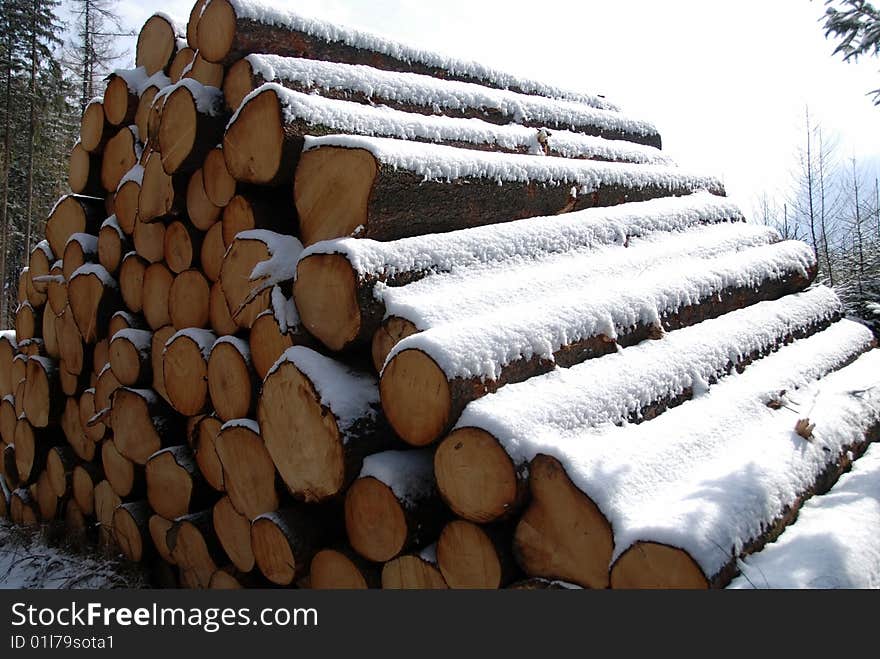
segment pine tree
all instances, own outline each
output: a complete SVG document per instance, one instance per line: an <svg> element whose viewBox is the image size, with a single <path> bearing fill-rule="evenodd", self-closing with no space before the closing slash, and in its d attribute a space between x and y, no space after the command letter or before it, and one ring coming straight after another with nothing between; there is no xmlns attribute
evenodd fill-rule
<svg viewBox="0 0 880 659"><path fill-rule="evenodd" d="M862 56L876 56L880 51L880 11L869 2L862 0L825 0L826 9L824 20L825 36L836 40L838 44L834 51L835 55L842 55L845 61L855 61ZM875 104L880 104L880 88L870 92L874 97Z"/></svg>

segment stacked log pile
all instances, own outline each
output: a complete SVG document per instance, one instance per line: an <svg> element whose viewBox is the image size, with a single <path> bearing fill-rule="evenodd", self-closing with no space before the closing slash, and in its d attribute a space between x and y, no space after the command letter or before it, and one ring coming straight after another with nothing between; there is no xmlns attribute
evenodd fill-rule
<svg viewBox="0 0 880 659"><path fill-rule="evenodd" d="M827 488L880 428L873 392L856 404L841 391L809 425L808 451L791 447L796 391L837 370L862 373L877 361L869 332L843 319L834 293L810 286L817 268L810 249L746 222L715 179L686 173L667 160L653 125L625 115L602 97L574 93L305 18L254 0L198 0L185 26L157 13L140 30L135 68L109 75L104 96L88 104L70 161L70 193L58 201L20 279L15 329L0 336L1 512L20 525L60 520L71 534L148 565L159 583L186 587L443 588L556 587L561 580L584 587L725 586L740 556L755 551L781 531L807 496ZM727 522L682 524L691 511L682 482L709 487L692 474L730 475L750 458L731 443L760 431L764 414L778 426L789 448L759 456L774 478L739 484L726 495ZM725 559L709 556L710 536L719 538ZM734 433L738 406L755 411ZM742 502L767 494L758 510Z"/></svg>

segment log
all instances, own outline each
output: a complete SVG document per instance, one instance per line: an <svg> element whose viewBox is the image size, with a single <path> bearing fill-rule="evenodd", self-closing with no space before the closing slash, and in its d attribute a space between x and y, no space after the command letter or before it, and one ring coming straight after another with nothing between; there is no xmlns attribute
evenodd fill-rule
<svg viewBox="0 0 880 659"><path fill-rule="evenodd" d="M227 496L223 496L214 506L212 511L213 525L218 538L226 554L238 570L247 573L252 571L255 566L255 559L251 544L251 523L248 518L237 511Z"/></svg>
<svg viewBox="0 0 880 659"><path fill-rule="evenodd" d="M194 50L198 48L198 24L204 7L208 0L196 0L190 12L186 26L186 37L189 47Z"/></svg>
<svg viewBox="0 0 880 659"><path fill-rule="evenodd" d="M147 498L151 506L156 513L168 519L173 519L204 508L210 505L216 497L209 491L207 484L198 469L194 454L189 446L183 445L162 450L152 455L146 463Z"/></svg>
<svg viewBox="0 0 880 659"><path fill-rule="evenodd" d="M415 589L419 590L432 589L447 589L448 587L437 565L436 552L436 545L432 545L418 554L411 554L402 556L390 561L383 566L381 576L382 589Z"/></svg>
<svg viewBox="0 0 880 659"><path fill-rule="evenodd" d="M101 442L107 434L107 427L104 421L107 415L102 413L106 412L108 408L96 409L96 392L95 388L87 388L79 398L79 405L80 423L86 436L96 444Z"/></svg>
<svg viewBox="0 0 880 659"><path fill-rule="evenodd" d="M87 370L89 360L93 358L93 348L84 344L83 338L74 318L72 311L69 307L58 319L56 326L56 331L63 370L73 375L80 375Z"/></svg>
<svg viewBox="0 0 880 659"><path fill-rule="evenodd" d="M38 291L33 287L33 283L29 275L29 269L26 267L20 271L18 282L18 286L17 299L19 303L26 301L30 302L33 307L41 307L47 299L47 295Z"/></svg>
<svg viewBox="0 0 880 659"><path fill-rule="evenodd" d="M191 172L201 166L208 151L220 142L228 118L224 111L221 90L204 85L195 80L185 78L162 92L165 97L158 133L158 144L164 170L168 175Z"/></svg>
<svg viewBox="0 0 880 659"><path fill-rule="evenodd" d="M222 223L217 222L205 234L200 254L200 261L202 269L206 277L212 282L216 282L220 279L220 275L226 250L223 242L222 231Z"/></svg>
<svg viewBox="0 0 880 659"><path fill-rule="evenodd" d="M256 564L264 576L271 582L278 585L287 586L308 573L311 560L317 550L321 537L321 530L315 526L315 519L298 509L291 508L263 514L253 520L251 528L251 542Z"/></svg>
<svg viewBox="0 0 880 659"><path fill-rule="evenodd" d="M143 222L152 222L168 216L179 216L186 210L186 181L181 175L173 176L166 174L163 168L160 153L154 150L147 158L144 167L144 172L138 200L138 219Z"/></svg>
<svg viewBox="0 0 880 659"><path fill-rule="evenodd" d="M24 391L27 368L27 364L28 356L20 353L13 358L12 373L11 379L14 384L14 390L13 397L16 409L16 419L24 413L23 405L24 401Z"/></svg>
<svg viewBox="0 0 880 659"><path fill-rule="evenodd" d="M62 274L67 282L72 279L73 275L78 268L88 263L93 263L96 261L98 246L96 236L84 233L74 233L69 238L65 246L62 257Z"/></svg>
<svg viewBox="0 0 880 659"><path fill-rule="evenodd" d="M57 360L60 359L60 349L58 341L58 330L57 326L59 323L58 317L46 306L42 315L42 325L41 334L43 338L43 344L41 350L47 357Z"/></svg>
<svg viewBox="0 0 880 659"><path fill-rule="evenodd" d="M616 149L614 142L622 139L650 143L659 139L653 126L617 113L604 113L586 108L581 112L556 107L549 100L531 116L546 120L546 128L535 129L516 124L501 126L473 118L438 117L430 114L431 107L422 109L422 113L392 109L385 105L361 104L283 88L276 84L269 84L254 91L238 109L224 136L224 155L229 173L239 181L265 185L276 185L290 182L293 178L306 136L353 134L422 142L427 144L512 154L543 155L567 158L623 161L670 165L670 161L658 157L656 149L632 146ZM571 128L589 135L563 132L558 136L545 129ZM503 105L529 116L516 99ZM428 103L447 92L443 89L434 91Z"/></svg>
<svg viewBox="0 0 880 659"><path fill-rule="evenodd" d="M210 284L200 270L192 268L182 272L176 276L170 288L167 303L169 316L171 323L176 329L181 330L188 328L206 328L210 323Z"/></svg>
<svg viewBox="0 0 880 659"><path fill-rule="evenodd" d="M32 250L29 256L27 275L30 281L30 286L39 293L47 293L48 281L46 277L50 272L52 265L55 261L55 257L52 252L47 240L42 240Z"/></svg>
<svg viewBox="0 0 880 659"><path fill-rule="evenodd" d="M14 443L14 437L15 427L17 423L17 417L15 413L15 402L12 394L7 394L0 401L0 439L5 444L10 444Z"/></svg>
<svg viewBox="0 0 880 659"><path fill-rule="evenodd" d="M195 55L195 50L190 47L185 47L178 50L171 63L168 70L168 76L172 84L178 82L184 75L188 68L192 66Z"/></svg>
<svg viewBox="0 0 880 659"><path fill-rule="evenodd" d="M134 330L141 331L145 330L147 326L142 317L131 313L127 311L117 311L111 318L109 323L108 336L105 354L105 358L99 363L95 363L99 366L98 373L105 363L110 363L110 342L120 331L127 330Z"/></svg>
<svg viewBox="0 0 880 659"><path fill-rule="evenodd" d="M149 327L154 330L171 324L169 305L170 292L174 281L174 276L163 262L154 262L147 267L144 273L143 284L143 315Z"/></svg>
<svg viewBox="0 0 880 659"><path fill-rule="evenodd" d="M238 109L245 97L266 83L275 83L295 92L320 95L325 98L387 108L413 114L486 122L495 126L482 126L485 136L496 134L501 149L567 157L660 164L669 162L658 149L660 138L654 126L621 114L578 104L441 80L420 75L392 73L368 66L358 66L334 62L251 54L229 67L223 86L227 106L234 111ZM481 125L471 121L472 128Z"/></svg>
<svg viewBox="0 0 880 659"><path fill-rule="evenodd" d="M13 333L7 332L0 332L0 397L4 397L13 393L15 384L12 380L12 366L13 360L17 353L17 342Z"/></svg>
<svg viewBox="0 0 880 659"><path fill-rule="evenodd" d="M153 383L152 388L164 399L168 402L168 397L164 382L164 348L166 343L175 333L174 328L168 325L155 331L153 337L151 345L151 356L153 379Z"/></svg>
<svg viewBox="0 0 880 659"><path fill-rule="evenodd" d="M123 259L124 255L131 251L130 241L119 225L116 215L110 217L102 224L98 234L98 262L112 275L117 275Z"/></svg>
<svg viewBox="0 0 880 659"><path fill-rule="evenodd" d="M221 218L221 208L215 205L207 195L204 169L200 167L193 172L189 179L186 195L186 206L187 214L194 227L202 231L206 231ZM206 165L210 156L217 149L213 149L206 158Z"/></svg>
<svg viewBox="0 0 880 659"><path fill-rule="evenodd" d="M114 195L114 209L118 224L121 230L125 235L132 236L140 213L139 206L145 169L143 165L138 163L126 172L120 181Z"/></svg>
<svg viewBox="0 0 880 659"><path fill-rule="evenodd" d="M310 569L310 588L315 589L334 589L357 590L380 587L381 583L379 567L366 561L348 548L341 547L320 550L316 553L311 562Z"/></svg>
<svg viewBox="0 0 880 659"><path fill-rule="evenodd" d="M250 574L241 573L232 566L226 566L228 567L219 569L213 574L209 585L209 589L214 590L238 590L248 588L260 587L262 584Z"/></svg>
<svg viewBox="0 0 880 659"><path fill-rule="evenodd" d="M137 83L144 76L136 69L111 73L107 78L107 83L103 98L103 107L106 120L113 126L120 126L133 124L139 102Z"/></svg>
<svg viewBox="0 0 880 659"><path fill-rule="evenodd" d="M101 450L101 461L105 477L117 495L126 500L143 498L146 490L146 480L144 468L135 464L120 453L113 439L109 438L102 443Z"/></svg>
<svg viewBox="0 0 880 659"><path fill-rule="evenodd" d="M222 210L223 235L224 244L229 247L240 233L256 229L261 229L285 235L295 234L297 226L296 212L291 201L291 191L289 186L269 191L264 189L256 193L236 194Z"/></svg>
<svg viewBox="0 0 880 659"><path fill-rule="evenodd" d="M134 122L138 129L139 134L147 143L151 140L153 136L150 129L150 116L153 109L153 102L156 96L161 89L175 82L166 77L163 81L156 77L165 74L156 74L151 79L151 83L142 86L143 90L140 96L137 110L135 116Z"/></svg>
<svg viewBox="0 0 880 659"><path fill-rule="evenodd" d="M171 23L167 16L163 14L154 14L145 23L139 32L137 41L135 63L138 67L143 66L148 76L168 69L177 51L177 35L183 32L181 28Z"/></svg>
<svg viewBox="0 0 880 659"><path fill-rule="evenodd" d="M221 145L208 152L202 169L196 171L201 171L204 191L208 200L212 206L221 209L228 205L238 190L238 184L227 169Z"/></svg>
<svg viewBox="0 0 880 659"><path fill-rule="evenodd" d="M113 335L109 348L109 361L114 375L121 385L133 387L139 386L148 386L152 384L152 374L151 345L153 332L140 329L123 329L118 331Z"/></svg>
<svg viewBox="0 0 880 659"><path fill-rule="evenodd" d="M95 485L94 492L94 508L99 530L99 542L102 547L113 547L115 542L113 538L113 519L116 508L122 504L120 497L114 492L108 481L104 480Z"/></svg>
<svg viewBox="0 0 880 659"><path fill-rule="evenodd" d="M39 337L42 330L42 309L35 309L30 302L26 301L18 305L15 315L15 324L16 340L20 343L33 338Z"/></svg>
<svg viewBox="0 0 880 659"><path fill-rule="evenodd" d="M198 467L208 484L216 490L221 492L225 491L222 465L215 449L215 443L223 424L216 416L208 415L201 418L196 425L193 434L193 449Z"/></svg>
<svg viewBox="0 0 880 659"><path fill-rule="evenodd" d="M122 386L113 373L111 366L108 363L99 373L95 388L94 403L96 413L110 409L112 405L112 397L115 391ZM106 425L111 424L111 419L103 417L102 422Z"/></svg>
<svg viewBox="0 0 880 659"><path fill-rule="evenodd" d="M387 359L380 384L384 410L392 427L407 442L417 446L429 444L450 430L466 404L506 385L548 372L558 366L568 367L637 343L767 300L775 300L808 287L817 272L811 252L800 242L788 242L753 248L711 261L700 258L681 258L675 273L664 274L660 283L653 278L590 281L590 273L581 279L572 275L551 285L557 291L570 290L569 299L549 298L539 287L521 297L522 308L505 308L503 319L496 327L490 319L478 325L468 322L473 315L503 297L493 290L472 307L460 299L458 309L451 310L449 326L437 321L437 329L399 343ZM466 349L475 356L465 369L480 363L465 375L451 375L459 366L451 365ZM443 347L421 349L421 338L444 332ZM550 348L542 354L534 354L536 336ZM413 321L418 321L424 305L409 312ZM528 278L537 277L541 262L529 270ZM488 346L504 344L504 355ZM507 362L509 354L523 356Z"/></svg>
<svg viewBox="0 0 880 659"><path fill-rule="evenodd" d="M54 493L47 471L44 470L40 475L35 486L36 499L39 518L41 522L50 522L54 520L60 515L63 505L63 501Z"/></svg>
<svg viewBox="0 0 880 659"><path fill-rule="evenodd" d="M299 17L285 8L267 10L264 5L243 0L216 0L205 6L198 21L199 49L208 61L231 64L249 53L255 52L356 64L366 64L389 71L410 72L526 93L566 99L612 109L616 108L599 98L546 85L537 81L517 78L470 62L454 60L442 55L390 41L369 34L346 30L327 22Z"/></svg>
<svg viewBox="0 0 880 659"><path fill-rule="evenodd" d="M462 520L453 520L444 527L437 542L437 560L440 571L449 587L455 589L496 589L505 587L513 581L519 573L513 559L511 544L512 529L507 526L484 527Z"/></svg>
<svg viewBox="0 0 880 659"><path fill-rule="evenodd" d="M25 488L18 488L12 492L10 503L10 517L14 524L26 527L33 526L37 526L39 522L39 513L37 503L29 490Z"/></svg>
<svg viewBox="0 0 880 659"><path fill-rule="evenodd" d="M171 551L171 555L181 572L181 579L194 588L207 588L219 562L225 563L224 556L212 527L211 511L203 511L176 519L167 533L167 543Z"/></svg>
<svg viewBox="0 0 880 659"><path fill-rule="evenodd" d="M409 550L423 546L437 537L447 517L437 494L433 471L432 451L428 450L388 451L369 456L365 459L359 476L348 490L345 500L345 522L348 540L355 551L370 561L384 563Z"/></svg>
<svg viewBox="0 0 880 659"><path fill-rule="evenodd" d="M292 301L284 298L279 289L273 289L272 297L273 303L272 308L258 315L251 328L249 340L254 367L259 379L264 379L274 364L287 349L295 345L315 347L314 340L305 331L299 323ZM279 303L275 304L276 299Z"/></svg>
<svg viewBox="0 0 880 659"><path fill-rule="evenodd" d="M50 271L50 279L47 285L47 297L48 305L52 312L58 317L63 314L68 305L67 294L67 283L63 276L63 263L59 260L54 263Z"/></svg>
<svg viewBox="0 0 880 659"><path fill-rule="evenodd" d="M94 499L94 490L96 485L103 480L103 474L101 469L96 465L90 462L81 462L73 469L72 482L72 493L73 499L79 508L85 516L89 517L93 515L95 510Z"/></svg>
<svg viewBox="0 0 880 659"><path fill-rule="evenodd" d="M175 219L167 225L164 238L164 256L167 267L175 274L179 274L188 269L198 266L198 260L201 249L203 234L187 223Z"/></svg>
<svg viewBox="0 0 880 659"><path fill-rule="evenodd" d="M204 412L208 406L207 369L208 356L217 337L209 330L191 328L179 331L166 341L163 357L164 386L169 402L176 411L185 416L193 416Z"/></svg>
<svg viewBox="0 0 880 659"><path fill-rule="evenodd" d="M223 65L209 62L202 57L200 51L196 51L190 64L182 77L195 80L206 86L214 87L219 89L222 85L224 78L224 69Z"/></svg>
<svg viewBox="0 0 880 659"><path fill-rule="evenodd" d="M239 419L225 423L214 441L214 447L222 468L223 482L226 493L235 510L252 521L262 514L276 510L280 504L276 483L276 474L274 466L260 434L260 429L254 421L246 419Z"/></svg>
<svg viewBox="0 0 880 659"><path fill-rule="evenodd" d="M140 313L143 308L143 285L145 273L149 263L133 251L125 254L119 267L119 272L118 276L121 295L126 308L135 313Z"/></svg>
<svg viewBox="0 0 880 659"><path fill-rule="evenodd" d="M24 418L19 418L14 432L15 460L19 486L26 486L35 483L45 469L47 456L50 448L58 442L54 431L40 428L35 428Z"/></svg>
<svg viewBox="0 0 880 659"><path fill-rule="evenodd" d="M164 258L164 246L165 226L164 222L154 221L148 223L143 221L140 218L136 221L133 233L133 244L136 252L148 262L153 264L162 262Z"/></svg>
<svg viewBox="0 0 880 659"><path fill-rule="evenodd" d="M60 361L59 380L61 390L64 395L70 397L77 397L96 380L94 374L86 370L77 375L72 374L68 372L63 361Z"/></svg>
<svg viewBox="0 0 880 659"><path fill-rule="evenodd" d="M141 147L137 138L137 129L134 125L122 128L107 142L103 152L101 171L101 182L105 191L110 194L115 193L124 175L136 165L141 155Z"/></svg>
<svg viewBox="0 0 880 659"><path fill-rule="evenodd" d="M329 137L312 140L310 149L301 155L295 174L294 193L303 244L309 245L320 240L353 235L385 241L407 237L499 223L520 219L687 194L703 188L723 196L723 187L714 179L690 176L674 168L583 161L552 157L536 158L527 155L491 153L381 138ZM445 175L451 158L461 166Z"/></svg>
<svg viewBox="0 0 880 659"><path fill-rule="evenodd" d="M230 420L252 416L255 410L260 383L253 368L248 341L233 337L222 337L216 341L212 348L208 362L207 378L209 395L216 414L221 421L225 422Z"/></svg>
<svg viewBox="0 0 880 659"><path fill-rule="evenodd" d="M296 260L302 249L300 241L294 237L263 230L249 230L235 236L224 257L220 273L220 282L232 317L241 328L249 328L258 315L271 306L271 287L291 280L295 274Z"/></svg>
<svg viewBox="0 0 880 659"><path fill-rule="evenodd" d="M103 196L104 190L101 184L101 154L90 153L84 148L81 141L77 141L72 149L69 161L68 184L73 194L85 195L94 197Z"/></svg>
<svg viewBox="0 0 880 659"><path fill-rule="evenodd" d="M27 419L34 428L45 428L56 423L60 417L64 407L64 398L60 389L58 364L49 358L36 356L31 356L27 360L23 408Z"/></svg>
<svg viewBox="0 0 880 659"><path fill-rule="evenodd" d="M91 100L84 110L81 122L80 135L81 145L86 152L98 155L102 153L107 142L112 136L115 131L106 119L102 101L96 98Z"/></svg>
<svg viewBox="0 0 880 659"><path fill-rule="evenodd" d="M18 344L20 355L27 357L34 357L38 356L42 357L46 357L45 344L42 338L23 339ZM43 314L39 313L40 319L39 321L42 328L42 322L41 318ZM43 312L41 308L39 312Z"/></svg>
<svg viewBox="0 0 880 659"><path fill-rule="evenodd" d="M233 319L229 311L225 296L221 286L220 282L214 282L211 286L210 290L209 305L209 324L214 333L220 337L233 335L239 333L239 328Z"/></svg>
<svg viewBox="0 0 880 659"><path fill-rule="evenodd" d="M378 394L373 376L358 373L335 361L304 347L294 347L287 350L264 381L262 393L257 405L257 416L267 451L292 495L309 502L322 501L339 495L360 472L364 457L391 447L395 441L377 408Z"/></svg>
<svg viewBox="0 0 880 659"><path fill-rule="evenodd" d="M155 514L148 519L148 527L152 542L160 557L167 563L174 565L175 561L168 546L167 539L168 532L173 525L173 522Z"/></svg>
<svg viewBox="0 0 880 659"><path fill-rule="evenodd" d="M18 471L17 469L14 443L9 443L4 446L3 451L3 471L10 487L18 487L19 483Z"/></svg>
<svg viewBox="0 0 880 659"><path fill-rule="evenodd" d="M96 264L86 264L77 269L68 281L68 299L73 318L85 342L91 345L106 336L110 318L121 305L120 293L117 281L101 266Z"/></svg>
<svg viewBox="0 0 880 659"><path fill-rule="evenodd" d="M113 538L123 555L129 560L135 562L141 562L148 558L153 547L149 529L149 521L151 514L149 506L145 501L121 503L113 512L112 521Z"/></svg>
<svg viewBox="0 0 880 659"><path fill-rule="evenodd" d="M74 397L67 397L60 424L64 436L74 452L81 460L91 461L95 458L96 450L96 445L85 433L80 417L78 400Z"/></svg>
<svg viewBox="0 0 880 659"><path fill-rule="evenodd" d="M113 393L111 408L111 426L114 431L114 441L119 452L134 463L140 465L145 465L149 457L161 448L181 444L184 435L181 422L152 390L121 387Z"/></svg>

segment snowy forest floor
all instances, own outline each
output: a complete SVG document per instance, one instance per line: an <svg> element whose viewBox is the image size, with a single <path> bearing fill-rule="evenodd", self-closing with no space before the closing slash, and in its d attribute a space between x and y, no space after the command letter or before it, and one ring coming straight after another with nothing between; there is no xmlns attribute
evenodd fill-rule
<svg viewBox="0 0 880 659"><path fill-rule="evenodd" d="M141 588L146 587L145 578L138 566L112 557L104 557L90 549L79 551L76 547L64 542L60 533L50 525L37 529L28 529L17 527L4 520L0 520L0 589L96 589Z"/></svg>

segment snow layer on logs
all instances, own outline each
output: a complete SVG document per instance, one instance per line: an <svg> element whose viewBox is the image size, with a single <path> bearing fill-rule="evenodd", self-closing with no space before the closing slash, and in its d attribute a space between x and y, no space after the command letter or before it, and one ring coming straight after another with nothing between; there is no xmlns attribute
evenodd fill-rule
<svg viewBox="0 0 880 659"><path fill-rule="evenodd" d="M360 276L391 277L402 272L447 272L460 268L520 259L524 260L580 248L595 248L608 245L624 246L630 238L661 231L683 231L702 224L744 221L741 210L729 199L703 192L690 195L627 203L612 207L593 208L557 216L529 218L512 222L383 242L366 239L345 238L318 242L303 250L302 258L314 254L343 254Z"/></svg>
<svg viewBox="0 0 880 659"><path fill-rule="evenodd" d="M117 193L125 183L132 181L140 185L143 183L144 171L145 173L144 167L139 163L138 162L123 175L117 187Z"/></svg>
<svg viewBox="0 0 880 659"><path fill-rule="evenodd" d="M721 317L668 333L660 340L648 341L565 369L561 368L518 384L511 385L466 406L456 427L474 426L483 428L499 438L534 433L542 424L551 435L607 423L623 423L649 403L679 394L692 387L697 393L708 388L709 379L725 370L730 362L773 346L776 340L788 333L826 319L832 319L841 312L841 302L829 288L818 287L809 291L734 311Z"/></svg>
<svg viewBox="0 0 880 659"><path fill-rule="evenodd" d="M140 97L149 87L155 87L160 90L164 89L172 84L170 79L163 71L159 71L151 76L144 79L136 92Z"/></svg>
<svg viewBox="0 0 880 659"><path fill-rule="evenodd" d="M705 393L646 422L618 426L606 423L592 428L595 399L610 400L615 392L602 386L596 369L573 367L567 372L580 371L581 378L565 377L565 370L506 387L467 406L458 426L476 426L492 432L516 463L528 462L540 453L559 459L574 484L595 502L615 531L615 557L637 540L649 540L687 549L710 577L731 558L729 551L758 534L815 479L842 442L855 439L880 409L875 385L873 406L847 393L877 382L880 351L870 351L845 370L812 384L872 345L873 337L863 325L843 319L822 332L790 344L710 387ZM793 434L796 421L807 414L818 424L811 443ZM621 379L652 378L652 374L635 370L617 373ZM779 398L781 391L788 392L784 401L789 407L775 410L766 404ZM643 352L662 342L626 349L620 354ZM594 360L628 367L616 355ZM710 482L708 476L713 465L727 475ZM666 368L675 369L677 362L666 362ZM712 496L711 491L723 491L724 497ZM744 505L743 493L753 503Z"/></svg>
<svg viewBox="0 0 880 659"><path fill-rule="evenodd" d="M321 137L306 136L304 147L306 151L325 146L360 149L370 152L382 166L411 173L426 180L451 181L466 179L487 179L502 185L507 182L563 184L572 186L572 194L589 194L604 186L640 189L652 186L673 192L677 189L702 190L723 194L723 186L717 178L695 174L670 166L579 160L550 156L538 158L529 155L465 149L436 144L358 135L329 135Z"/></svg>
<svg viewBox="0 0 880 659"><path fill-rule="evenodd" d="M136 95L140 95L144 90L150 86L149 81L153 79L157 74L153 76L147 76L145 67L141 66L131 69L116 69L111 74L117 76L124 80L128 88L129 92Z"/></svg>
<svg viewBox="0 0 880 659"><path fill-rule="evenodd" d="M262 281L260 291L280 283L294 279L297 263L304 246L296 237L278 233L263 229L255 229L239 232L236 236L236 240L252 240L261 242L265 245L270 256L268 260L258 263L253 269L250 275L251 281Z"/></svg>
<svg viewBox="0 0 880 659"><path fill-rule="evenodd" d="M354 371L343 364L303 346L293 346L285 351L272 367L267 375L267 381L284 363L291 363L312 382L323 406L332 411L344 439L349 428L360 419L375 417L379 408L379 392L375 377Z"/></svg>
<svg viewBox="0 0 880 659"><path fill-rule="evenodd" d="M300 120L309 124L325 126L342 133L391 137L399 139L435 142L455 141L479 144L496 145L507 150L527 151L533 155L544 155L538 129L514 124L500 125L473 118L467 119L407 112L383 106L375 106L328 98L289 89L275 83L266 83L250 93L230 120L229 125L233 124L249 101L265 91L273 91L281 102L283 120L288 124ZM555 147L557 143L568 152L565 156L574 157L603 156L609 160L628 160L626 154L635 150L635 161L668 165L672 163L659 150L644 146L641 150L628 148L628 142L579 135L562 130L559 139L547 138L548 145ZM591 125L601 129L639 134L649 134L655 131L650 124L612 113L584 109L578 114L572 114L572 125ZM547 114L547 124L551 123L552 114Z"/></svg>
<svg viewBox="0 0 880 659"><path fill-rule="evenodd" d="M436 489L433 464L433 451L429 449L418 449L414 450L392 450L370 455L364 458L359 478L370 477L375 478L389 487L398 499L406 503L413 503L431 495Z"/></svg>
<svg viewBox="0 0 880 659"><path fill-rule="evenodd" d="M152 337L153 333L147 330L143 330L128 328L124 328L116 332L113 336L113 341L118 340L125 340L132 344L140 354L149 354L151 347Z"/></svg>
<svg viewBox="0 0 880 659"><path fill-rule="evenodd" d="M98 264L90 263L85 263L74 271L71 276L71 281L80 276L95 275L101 282L106 287L115 289L119 288L117 282L104 267Z"/></svg>
<svg viewBox="0 0 880 659"><path fill-rule="evenodd" d="M160 89L153 100L153 105L157 104L160 100L169 96L178 89L185 88L189 91L195 103L198 112L211 116L219 116L224 112L223 95L221 89L204 85L193 78L184 78L177 82Z"/></svg>
<svg viewBox="0 0 880 659"><path fill-rule="evenodd" d="M54 260L55 256L52 252L51 248L48 241L44 239L39 242L34 246L34 250L38 249L43 252L47 259L50 263Z"/></svg>
<svg viewBox="0 0 880 659"><path fill-rule="evenodd" d="M478 78L503 88L517 87L528 93L570 100L609 110L618 108L600 96L562 89L532 80L516 77L475 62L456 59L446 55L399 43L377 35L343 26L317 18L307 17L293 12L281 0L229 0L237 17L301 32L329 42L340 42L356 48L373 51L394 57L405 62L418 63L447 70L452 74Z"/></svg>
<svg viewBox="0 0 880 659"><path fill-rule="evenodd" d="M246 418L241 418L237 419L231 419L223 424L220 429L222 431L234 428L244 428L250 431L256 435L260 436L260 428L258 422L252 419Z"/></svg>
<svg viewBox="0 0 880 659"><path fill-rule="evenodd" d="M165 349L178 339L184 337L188 338L198 346L203 358L207 361L210 355L211 350L218 337L211 330L196 328L185 328L170 336L164 345Z"/></svg>
<svg viewBox="0 0 880 659"><path fill-rule="evenodd" d="M880 446L874 444L866 452L827 494L811 498L800 511L796 523L787 529L779 539L759 552L744 559L740 564L742 575L733 581L729 587L735 589L767 588L782 589L845 588L880 589L880 540L876 531L880 526Z"/></svg>
<svg viewBox="0 0 880 659"><path fill-rule="evenodd" d="M475 296L454 313L458 322L440 325L403 339L390 352L388 359L406 349L418 349L429 355L450 379L475 377L497 379L505 365L521 359L540 358L552 360L555 352L565 345L599 335L614 339L626 329L640 325L659 324L664 316L700 302L731 288L756 288L764 282L778 280L794 272L806 278L814 263L813 251L800 241L786 241L712 259L682 258L643 274L603 278L595 282L572 281L520 298L518 303L498 307L498 294L490 288L482 289L483 296L475 293L481 288L479 281L474 281L471 292ZM748 343L755 323L749 319L735 335ZM836 298L829 291L818 305L837 310ZM719 356L708 341L706 357L715 364ZM797 318L807 319L817 308L807 305ZM783 316L799 307L793 301L790 309L784 302L780 311ZM759 327L765 323L762 314L756 311Z"/></svg>
<svg viewBox="0 0 880 659"><path fill-rule="evenodd" d="M249 364L250 360L250 347L247 341L241 338L233 336L222 336L216 340L212 347L212 352L218 345L225 344L230 344Z"/></svg>
<svg viewBox="0 0 880 659"><path fill-rule="evenodd" d="M547 296L576 294L586 286L603 287L638 274L639 281L649 278L659 281L653 271L665 266L682 264L681 259L710 259L733 254L749 248L769 244L778 240L778 233L773 228L743 223L726 223L693 228L687 232L659 232L630 240L627 247L615 245L589 250L583 249L549 255L531 260L484 265L426 277L404 286L388 286L382 283L376 285L374 296L385 304L386 316L400 316L412 322L420 330L481 315L496 307L510 305L512 300L541 299Z"/></svg>
<svg viewBox="0 0 880 659"><path fill-rule="evenodd" d="M72 242L78 242L85 254L94 254L97 250L98 240L97 236L86 233L72 233L65 244L65 247Z"/></svg>
<svg viewBox="0 0 880 659"><path fill-rule="evenodd" d="M113 214L103 221L100 228L102 229L106 227L114 230L121 239L125 236L118 222L117 215Z"/></svg>
<svg viewBox="0 0 880 659"><path fill-rule="evenodd" d="M270 296L271 306L271 311L282 334L286 333L300 327L301 323L293 298L289 298L285 297L280 287L276 285L272 289Z"/></svg>

